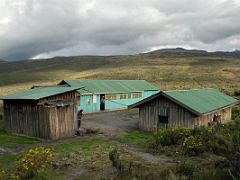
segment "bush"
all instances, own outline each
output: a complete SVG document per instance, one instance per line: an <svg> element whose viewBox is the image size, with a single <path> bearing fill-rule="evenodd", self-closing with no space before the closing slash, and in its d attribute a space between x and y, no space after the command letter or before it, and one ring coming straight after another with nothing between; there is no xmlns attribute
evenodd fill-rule
<svg viewBox="0 0 240 180"><path fill-rule="evenodd" d="M215 126L217 127L211 128L201 127L193 129L179 128L180 129L173 128L165 129L161 129L153 133L152 138L148 147L159 153L168 153L169 155L173 154L173 150L177 149L177 153L181 154L192 155L198 155L204 152L210 152L221 155L226 155L231 154L235 152L240 143L240 117L238 117L232 122L227 124L221 125ZM170 150L171 152L167 152ZM173 146L175 147L168 147Z"/></svg>
<svg viewBox="0 0 240 180"><path fill-rule="evenodd" d="M161 129L157 131L154 132L153 135L150 145L150 147L155 148L153 149L158 149L159 146L165 146L176 145L180 145L186 137L188 137L192 134L192 130L191 129L183 128L171 128L167 129Z"/></svg>
<svg viewBox="0 0 240 180"><path fill-rule="evenodd" d="M0 135L2 133L6 133L6 131L4 127L3 122L4 121L0 120Z"/></svg>
<svg viewBox="0 0 240 180"><path fill-rule="evenodd" d="M45 170L46 170L49 164L52 157L52 151L50 148L39 147L32 149L28 150L28 152L21 157L18 163L16 170L17 170L16 177L18 177L21 179L30 179L40 174Z"/></svg>
<svg viewBox="0 0 240 180"><path fill-rule="evenodd" d="M234 107L232 110L232 119L235 120L239 119L240 117L240 106L236 106L238 107Z"/></svg>
<svg viewBox="0 0 240 180"><path fill-rule="evenodd" d="M5 171L0 169L0 180L6 179L6 172Z"/></svg>
<svg viewBox="0 0 240 180"><path fill-rule="evenodd" d="M240 96L240 90L235 90L233 95L236 96Z"/></svg>
<svg viewBox="0 0 240 180"><path fill-rule="evenodd" d="M193 136L190 136L186 138L185 139L183 143L183 150L185 154L193 155L197 155L203 152L204 150L204 146L202 141L201 136L197 135Z"/></svg>
<svg viewBox="0 0 240 180"><path fill-rule="evenodd" d="M234 178L232 179L240 179L240 151L238 150L239 151L227 157L230 163L230 167L229 171L230 175Z"/></svg>
<svg viewBox="0 0 240 180"><path fill-rule="evenodd" d="M176 167L176 174L180 175L180 178L183 176L187 177L189 179L193 179L191 178L193 175L194 171L196 171L198 167L192 163L190 162L184 162L182 163Z"/></svg>
<svg viewBox="0 0 240 180"><path fill-rule="evenodd" d="M109 159L111 160L112 164L112 166L116 168L119 174L131 174L132 170L132 162L125 162L121 159L120 158L120 154L117 149L115 149L109 152Z"/></svg>

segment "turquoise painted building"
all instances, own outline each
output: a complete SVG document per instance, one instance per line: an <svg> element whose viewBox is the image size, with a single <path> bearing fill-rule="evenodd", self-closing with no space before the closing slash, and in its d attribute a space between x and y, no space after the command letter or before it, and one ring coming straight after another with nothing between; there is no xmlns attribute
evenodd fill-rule
<svg viewBox="0 0 240 180"><path fill-rule="evenodd" d="M79 101L79 105L78 110L83 109L84 113L96 112L100 111L109 110L125 109L130 105L159 92L159 89L148 82L144 80L64 80L59 83L59 85L74 87L83 87L78 90L79 96L80 97Z"/></svg>

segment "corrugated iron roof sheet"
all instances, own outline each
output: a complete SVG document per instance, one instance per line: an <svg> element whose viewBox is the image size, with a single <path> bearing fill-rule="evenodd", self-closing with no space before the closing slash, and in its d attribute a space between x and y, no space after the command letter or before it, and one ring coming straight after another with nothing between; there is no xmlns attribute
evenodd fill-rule
<svg viewBox="0 0 240 180"><path fill-rule="evenodd" d="M83 88L86 92L91 93L99 94L102 93L107 94L114 93L118 93L137 92L149 90L159 90L159 89L148 82L144 80L64 80L64 82L65 82L72 87L78 86L85 87ZM84 93L84 91L80 90L79 93Z"/></svg>
<svg viewBox="0 0 240 180"><path fill-rule="evenodd" d="M208 89L199 89L185 90L181 90L163 91L157 94L151 96L141 101L130 106L130 108L138 107L143 104L147 102L160 96L163 96L173 101L183 107L187 109L193 113L197 115L201 115L206 114L213 111L239 103L239 101L238 100L219 91L215 89L210 88Z"/></svg>
<svg viewBox="0 0 240 180"><path fill-rule="evenodd" d="M192 90L184 90L164 91L163 93L181 103L195 111L200 114L205 114L212 111L231 105L238 102L238 100L234 99L234 98L223 93L215 89L196 89Z"/></svg>
<svg viewBox="0 0 240 180"><path fill-rule="evenodd" d="M17 99L22 100L37 100L48 97L64 93L72 91L79 89L80 88L74 87L64 87L58 86L56 87L42 87L30 89L23 92L18 93L2 97L3 100Z"/></svg>

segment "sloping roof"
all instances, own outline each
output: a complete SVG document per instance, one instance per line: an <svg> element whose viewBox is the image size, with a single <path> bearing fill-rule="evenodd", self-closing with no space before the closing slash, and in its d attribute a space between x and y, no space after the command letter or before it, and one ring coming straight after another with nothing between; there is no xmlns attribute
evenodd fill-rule
<svg viewBox="0 0 240 180"><path fill-rule="evenodd" d="M137 92L149 90L159 90L159 89L148 82L144 80L64 80L59 84L63 84L64 82L70 86L73 87L78 86L85 87L83 88L86 92L91 93L100 94L102 93L107 94L114 93L118 93ZM82 89L79 93L83 93Z"/></svg>
<svg viewBox="0 0 240 180"><path fill-rule="evenodd" d="M143 104L162 95L163 96L171 100L181 106L187 109L193 113L197 115L201 115L218 110L219 109L233 105L239 103L239 101L238 100L219 91L215 89L209 89L211 88L207 89L202 89L184 90L180 90L164 91L145 99L141 101L130 106L129 107L131 108L138 107Z"/></svg>
<svg viewBox="0 0 240 180"><path fill-rule="evenodd" d="M37 100L48 97L64 93L72 91L79 89L79 87L65 87L58 86L54 87L42 87L30 89L23 92L18 93L2 97L3 100Z"/></svg>

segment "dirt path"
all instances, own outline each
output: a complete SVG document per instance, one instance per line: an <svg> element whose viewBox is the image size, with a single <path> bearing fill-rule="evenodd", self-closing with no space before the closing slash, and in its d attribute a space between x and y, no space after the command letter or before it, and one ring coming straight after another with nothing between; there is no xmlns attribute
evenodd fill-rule
<svg viewBox="0 0 240 180"><path fill-rule="evenodd" d="M90 114L84 115L82 121L82 127L84 128L95 129L99 129L100 132L107 136L122 135L131 130L139 129L138 128L138 117L139 119L138 111L137 109L133 109L131 110L123 110L119 111L105 112Z"/></svg>
<svg viewBox="0 0 240 180"><path fill-rule="evenodd" d="M135 146L127 144L119 143L119 147L123 148L126 151L131 154L139 157L151 164L163 165L167 165L179 163L177 161L171 158L164 155L155 155L145 152L142 151L142 150Z"/></svg>

